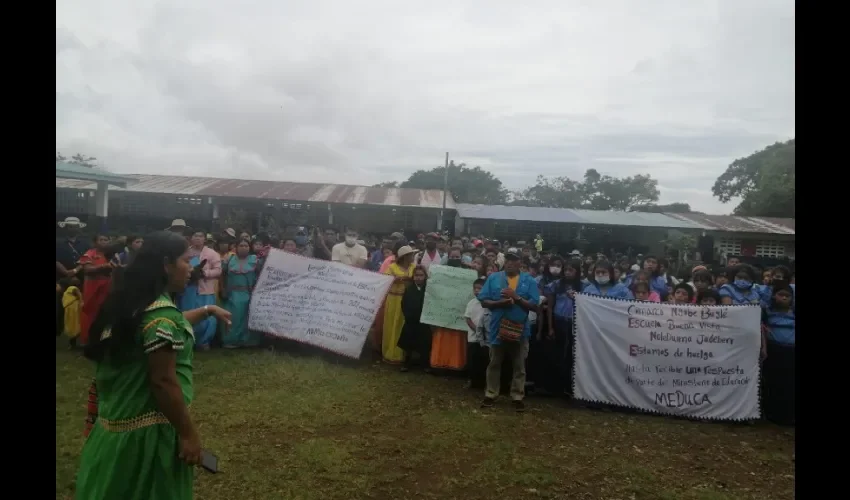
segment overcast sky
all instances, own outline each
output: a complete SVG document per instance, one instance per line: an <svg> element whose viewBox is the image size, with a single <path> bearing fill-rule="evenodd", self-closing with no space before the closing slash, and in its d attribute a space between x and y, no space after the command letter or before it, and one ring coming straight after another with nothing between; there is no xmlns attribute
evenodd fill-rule
<svg viewBox="0 0 850 500"><path fill-rule="evenodd" d="M447 150L456 161L489 169L511 190L532 184L537 174L580 178L589 167L614 176L648 173L660 181L661 203L688 202L697 211L728 214L735 205L718 203L709 188L732 160L795 135L795 25L793 0L595 0L591 2L560 0L466 0L417 2L394 0L189 0L151 1L62 0L56 4L56 93L57 151L93 155L114 172L364 184L405 179L413 170L440 165Z"/></svg>

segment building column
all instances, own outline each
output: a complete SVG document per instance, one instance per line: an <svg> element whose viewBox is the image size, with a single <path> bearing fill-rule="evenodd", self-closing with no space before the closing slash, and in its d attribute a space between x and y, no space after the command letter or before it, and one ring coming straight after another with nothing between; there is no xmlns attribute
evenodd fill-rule
<svg viewBox="0 0 850 500"><path fill-rule="evenodd" d="M105 232L109 231L107 222L108 216L108 183L104 182L98 182L95 194L95 227L99 228L100 231Z"/></svg>

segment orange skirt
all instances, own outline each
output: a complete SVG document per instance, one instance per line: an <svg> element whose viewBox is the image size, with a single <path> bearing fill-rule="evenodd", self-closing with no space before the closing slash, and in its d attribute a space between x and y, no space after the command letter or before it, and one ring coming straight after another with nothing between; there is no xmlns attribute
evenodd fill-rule
<svg viewBox="0 0 850 500"><path fill-rule="evenodd" d="M437 327L435 327L433 332L430 362L432 368L458 370L462 370L465 368L467 356L467 332Z"/></svg>
<svg viewBox="0 0 850 500"><path fill-rule="evenodd" d="M378 311L369 333L369 341L374 351L381 354L382 350L383 328L385 309L385 301L384 301Z"/></svg>

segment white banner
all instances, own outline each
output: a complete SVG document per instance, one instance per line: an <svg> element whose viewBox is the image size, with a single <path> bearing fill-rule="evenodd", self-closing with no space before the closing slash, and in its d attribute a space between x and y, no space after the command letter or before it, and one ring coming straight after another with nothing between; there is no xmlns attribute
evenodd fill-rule
<svg viewBox="0 0 850 500"><path fill-rule="evenodd" d="M249 318L249 329L255 330L313 345L355 359L359 357L373 321L393 281L393 277L356 268L339 263L308 258L273 249L268 256L251 298Z"/></svg>
<svg viewBox="0 0 850 500"><path fill-rule="evenodd" d="M659 413L705 419L744 420L759 418L759 366L761 309L757 306L711 306L679 305L611 299L581 294L576 294L574 388L575 398L623 406Z"/></svg>

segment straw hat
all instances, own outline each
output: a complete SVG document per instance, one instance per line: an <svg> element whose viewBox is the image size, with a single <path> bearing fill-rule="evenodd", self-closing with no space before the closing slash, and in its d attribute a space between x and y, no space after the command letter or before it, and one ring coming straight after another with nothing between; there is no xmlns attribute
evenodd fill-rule
<svg viewBox="0 0 850 500"><path fill-rule="evenodd" d="M185 220L181 219L174 219L172 222L170 227L166 228L166 230L173 231L179 229L185 230L190 228L186 224Z"/></svg>
<svg viewBox="0 0 850 500"><path fill-rule="evenodd" d="M223 232L227 235L232 238L236 238L236 233L234 229L232 228L228 228Z"/></svg>
<svg viewBox="0 0 850 500"><path fill-rule="evenodd" d="M404 246L400 247L397 253L397 258L399 258L400 259L406 255L417 252L417 250L409 246Z"/></svg>
<svg viewBox="0 0 850 500"><path fill-rule="evenodd" d="M69 227L73 227L81 229L86 228L87 224L82 222L76 217L66 217L64 221L57 222L57 225L61 228Z"/></svg>

